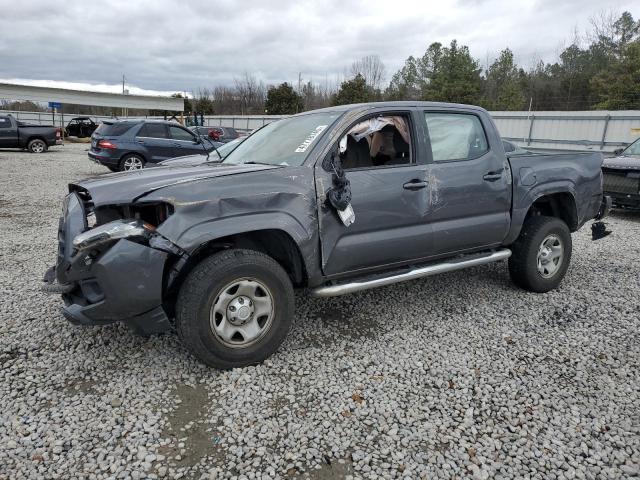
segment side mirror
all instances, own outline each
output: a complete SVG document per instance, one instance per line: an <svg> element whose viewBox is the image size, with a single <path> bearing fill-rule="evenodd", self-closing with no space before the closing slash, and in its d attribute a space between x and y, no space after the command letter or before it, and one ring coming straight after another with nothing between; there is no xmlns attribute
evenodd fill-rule
<svg viewBox="0 0 640 480"><path fill-rule="evenodd" d="M615 156L619 156L624 150L624 148L618 148L613 151L613 153Z"/></svg>

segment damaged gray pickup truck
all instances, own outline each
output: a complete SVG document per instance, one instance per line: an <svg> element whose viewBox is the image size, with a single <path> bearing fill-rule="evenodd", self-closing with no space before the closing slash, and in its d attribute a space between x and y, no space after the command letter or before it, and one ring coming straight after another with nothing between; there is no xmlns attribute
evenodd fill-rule
<svg viewBox="0 0 640 480"><path fill-rule="evenodd" d="M572 252L572 234L590 220L605 217L610 203L602 194L601 153L506 157L498 130L485 110L472 106L419 102L396 102L343 106L304 113L275 122L253 133L222 162L109 174L70 184L59 225L57 264L46 273L47 290L63 294L65 317L74 324L99 325L120 321L147 335L175 327L184 344L205 364L225 369L258 363L276 351L287 334L294 315L294 288L322 297L339 295L448 271L509 259L509 271L515 284L532 292L545 292L557 287L567 272ZM603 224L598 221L593 236L603 236Z"/></svg>

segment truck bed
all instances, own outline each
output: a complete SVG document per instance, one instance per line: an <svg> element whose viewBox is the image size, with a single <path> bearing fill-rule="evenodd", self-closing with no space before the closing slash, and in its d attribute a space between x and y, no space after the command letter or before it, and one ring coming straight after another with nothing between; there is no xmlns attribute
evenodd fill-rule
<svg viewBox="0 0 640 480"><path fill-rule="evenodd" d="M507 157L513 178L512 225L508 240L515 240L531 204L538 198L544 195L567 192L572 195L575 203L575 223L571 226L574 231L598 213L602 198L602 169L603 157L600 152L588 153L536 154Z"/></svg>

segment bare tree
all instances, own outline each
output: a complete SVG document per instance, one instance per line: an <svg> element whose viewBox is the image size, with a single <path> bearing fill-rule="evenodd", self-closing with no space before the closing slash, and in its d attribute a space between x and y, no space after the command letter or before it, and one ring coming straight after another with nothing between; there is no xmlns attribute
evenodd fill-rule
<svg viewBox="0 0 640 480"><path fill-rule="evenodd" d="M368 87L374 90L380 90L385 79L386 73L386 68L378 55L370 55L353 62L351 68L351 75L355 76L359 74L365 78Z"/></svg>
<svg viewBox="0 0 640 480"><path fill-rule="evenodd" d="M590 43L597 43L603 41L601 40L613 39L616 33L615 24L620 17L619 11L612 9L608 10L602 10L588 19L592 29L587 31L586 35Z"/></svg>
<svg viewBox="0 0 640 480"><path fill-rule="evenodd" d="M234 79L236 93L240 102L240 115L255 114L259 114L264 112L264 103L266 95L266 88L263 82L258 80L251 74L245 72L241 78Z"/></svg>

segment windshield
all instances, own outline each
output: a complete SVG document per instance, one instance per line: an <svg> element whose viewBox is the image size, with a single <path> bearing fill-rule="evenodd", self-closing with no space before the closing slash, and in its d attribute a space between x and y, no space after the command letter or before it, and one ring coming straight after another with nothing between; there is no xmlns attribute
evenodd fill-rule
<svg viewBox="0 0 640 480"><path fill-rule="evenodd" d="M640 139L639 139L630 145L623 151L622 155L629 155L640 156Z"/></svg>
<svg viewBox="0 0 640 480"><path fill-rule="evenodd" d="M256 131L248 137L224 159L223 163L230 164L256 163L289 166L300 166L320 138L343 112L327 112L291 117L274 122Z"/></svg>
<svg viewBox="0 0 640 480"><path fill-rule="evenodd" d="M234 140L226 143L221 146L217 147L217 150L221 157L224 158L230 154L240 143L242 143L243 139L236 139Z"/></svg>

